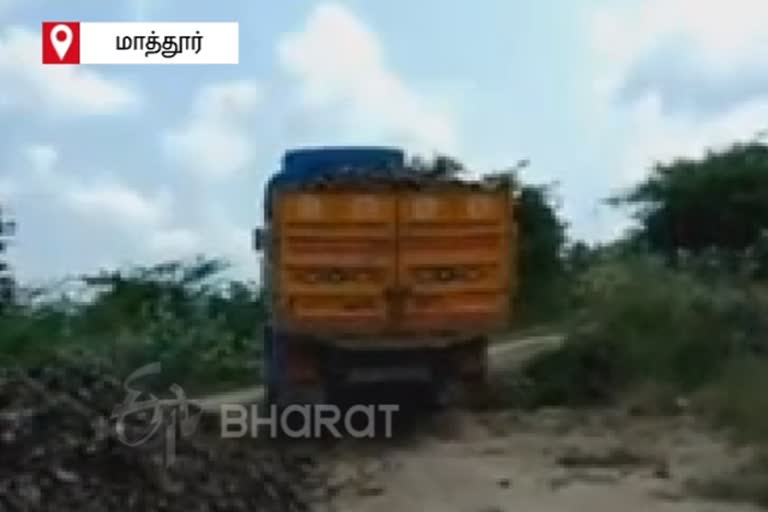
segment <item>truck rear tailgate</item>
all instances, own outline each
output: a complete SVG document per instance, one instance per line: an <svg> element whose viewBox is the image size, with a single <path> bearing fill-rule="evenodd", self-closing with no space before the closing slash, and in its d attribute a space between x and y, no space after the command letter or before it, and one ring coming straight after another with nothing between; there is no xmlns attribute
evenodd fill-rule
<svg viewBox="0 0 768 512"><path fill-rule="evenodd" d="M426 336L483 333L504 328L508 322L514 228L511 199L507 191L455 188L430 191L294 191L281 193L276 204L275 255L277 278L277 323L288 330L312 335L359 336L415 335Z"/></svg>

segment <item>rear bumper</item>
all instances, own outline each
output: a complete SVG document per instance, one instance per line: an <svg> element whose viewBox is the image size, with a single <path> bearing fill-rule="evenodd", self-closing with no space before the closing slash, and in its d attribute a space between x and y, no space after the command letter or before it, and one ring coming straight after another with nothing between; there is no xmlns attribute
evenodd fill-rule
<svg viewBox="0 0 768 512"><path fill-rule="evenodd" d="M399 351L429 351L445 349L474 342L480 342L487 338L486 334L469 332L465 333L455 333L415 335L411 334L397 335L368 336L342 335L337 336L327 335L309 336L303 337L309 343L316 344L326 347L349 351L386 351L390 350Z"/></svg>
<svg viewBox="0 0 768 512"><path fill-rule="evenodd" d="M409 365L401 364L401 365L386 367L377 366L359 367L353 367L346 370L344 376L344 383L352 385L361 384L376 384L393 382L431 382L433 379L433 369L426 365Z"/></svg>
<svg viewBox="0 0 768 512"><path fill-rule="evenodd" d="M317 391L321 395L352 386L385 384L427 384L429 388L442 383L461 381L470 382L484 381L487 373L487 339L481 336L472 338L444 336L409 338L342 338L331 341L324 338L290 335L283 333L275 337L270 360L272 367L270 384L284 400L293 401L299 400L292 394L301 390Z"/></svg>
<svg viewBox="0 0 768 512"><path fill-rule="evenodd" d="M412 347L394 350L391 345L377 349L369 347L364 351L358 346L351 350L335 347L326 352L326 370L335 378L348 383L401 382L425 382L451 377L461 377L465 375L485 373L486 365L487 343L482 339L467 342L466 340L458 341L452 346Z"/></svg>

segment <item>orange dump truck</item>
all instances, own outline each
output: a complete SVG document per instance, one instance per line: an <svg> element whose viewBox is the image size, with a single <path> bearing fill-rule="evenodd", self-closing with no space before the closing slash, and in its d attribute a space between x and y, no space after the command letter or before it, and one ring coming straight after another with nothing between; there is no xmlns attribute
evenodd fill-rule
<svg viewBox="0 0 768 512"><path fill-rule="evenodd" d="M264 332L264 352L268 398L278 404L324 402L355 385L401 383L430 391L430 396L440 399L454 391L483 389L487 370L486 353L489 335L506 329L510 321L510 305L514 287L515 222L512 196L508 186L435 179L405 168L402 151L388 148L324 148L288 151L281 170L269 183L266 194L266 226L256 230L255 248L263 252L263 274L269 297L270 321Z"/></svg>

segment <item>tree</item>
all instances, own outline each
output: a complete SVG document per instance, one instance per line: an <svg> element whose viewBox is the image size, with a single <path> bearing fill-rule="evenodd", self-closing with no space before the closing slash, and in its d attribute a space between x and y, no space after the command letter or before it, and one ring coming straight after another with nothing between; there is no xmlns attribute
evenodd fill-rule
<svg viewBox="0 0 768 512"><path fill-rule="evenodd" d="M599 252L599 248L593 248L583 241L578 241L568 246L565 250L563 258L564 265L566 270L573 275L577 275L587 270L594 262Z"/></svg>
<svg viewBox="0 0 768 512"><path fill-rule="evenodd" d="M9 220L0 204L0 313L13 301L13 293L15 286L9 262L5 256L12 237L15 233L15 223Z"/></svg>
<svg viewBox="0 0 768 512"><path fill-rule="evenodd" d="M520 171L530 165L530 160L524 159L515 163L512 167L486 174L484 181L511 188L515 198L514 214L518 230L518 240L512 250L517 260L517 266L514 270L518 288L513 309L521 322L545 321L557 316L566 296L563 289L566 267L563 254L566 242L566 224L559 218L554 184L542 185L523 184L519 178ZM467 169L460 161L448 156L439 154L430 160L420 157L411 158L409 168L432 179L450 179L459 177Z"/></svg>
<svg viewBox="0 0 768 512"><path fill-rule="evenodd" d="M611 204L632 207L640 224L639 234L651 250L661 252L673 259L682 250L696 255L711 249L741 252L753 247L768 228L768 147L758 140L743 144L737 144L718 152L710 151L702 159L678 159L670 163L655 165L649 177L623 195L610 199Z"/></svg>
<svg viewBox="0 0 768 512"><path fill-rule="evenodd" d="M105 271L96 275L82 276L81 280L95 292L94 297L84 309L80 319L95 332L109 332L116 324L139 332L147 322L166 316L186 321L200 315L200 311L206 307L210 298L216 294L218 285L215 281L219 274L228 267L224 261L199 257L191 261L171 261L151 266L119 271Z"/></svg>
<svg viewBox="0 0 768 512"><path fill-rule="evenodd" d="M531 161L525 159L519 161L511 168L486 175L486 180L505 184L513 190L515 199L514 215L519 235L513 251L517 259L516 275L518 283L517 295L513 309L522 323L548 321L558 316L566 304L565 281L567 268L566 255L566 223L560 218L555 194L556 184L535 185L522 183L519 177L520 170L529 166Z"/></svg>
<svg viewBox="0 0 768 512"><path fill-rule="evenodd" d="M518 307L525 321L539 321L556 315L564 297L563 283L564 271L563 253L566 241L566 225L559 217L553 195L553 185L520 185L517 197L517 217L519 233L519 287Z"/></svg>

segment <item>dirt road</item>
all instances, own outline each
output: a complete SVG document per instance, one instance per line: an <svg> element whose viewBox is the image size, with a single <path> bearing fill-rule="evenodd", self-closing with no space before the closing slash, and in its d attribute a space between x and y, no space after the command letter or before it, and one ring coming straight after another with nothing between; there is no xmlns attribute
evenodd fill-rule
<svg viewBox="0 0 768 512"><path fill-rule="evenodd" d="M508 370L513 367L522 363L539 353L556 348L564 341L564 336L557 334L548 335L534 336L523 338L514 338L505 340L501 340L489 346L488 352L489 364L489 369L492 374Z"/></svg>
<svg viewBox="0 0 768 512"><path fill-rule="evenodd" d="M534 512L728 512L760 510L752 506L709 502L696 499L688 489L691 479L708 479L708 471L726 469L746 456L699 427L690 418L642 419L605 411L580 414L554 410L524 415L498 412L482 414L459 412L439 416L425 431L405 441L398 440L385 447L350 443L338 446L333 483L339 490L331 502L340 512L390 512L394 511L465 512L517 511Z"/></svg>
<svg viewBox="0 0 768 512"><path fill-rule="evenodd" d="M623 411L543 410L532 414L512 411L473 412L460 410L424 417L415 430L388 440L343 440L322 457L325 474L331 475L316 503L317 509L344 512L494 512L511 511L536 512L744 512L761 510L746 504L718 503L697 499L691 491L690 481L707 481L715 471L725 471L742 463L748 456L685 415L664 418L634 417ZM558 336L542 336L495 344L490 348L491 374L510 369L540 351L558 346L563 340ZM207 404L213 410L220 402L257 402L263 395L262 388L254 388L209 398Z"/></svg>

